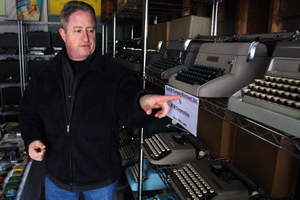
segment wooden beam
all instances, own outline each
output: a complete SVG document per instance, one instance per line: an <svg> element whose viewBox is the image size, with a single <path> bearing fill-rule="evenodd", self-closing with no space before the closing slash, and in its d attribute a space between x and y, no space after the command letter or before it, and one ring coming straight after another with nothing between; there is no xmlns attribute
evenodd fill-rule
<svg viewBox="0 0 300 200"><path fill-rule="evenodd" d="M236 35L239 35L247 33L247 28L248 16L249 0L238 0L237 15L236 32L235 30Z"/></svg>
<svg viewBox="0 0 300 200"><path fill-rule="evenodd" d="M282 19L283 18L279 17L279 13L281 2L281 0L272 0L271 3L270 12L269 23L268 32L281 32L283 31L282 24Z"/></svg>
<svg viewBox="0 0 300 200"><path fill-rule="evenodd" d="M183 0L183 9L182 16L186 16L190 15L190 9L189 9L191 5L191 1L189 0Z"/></svg>

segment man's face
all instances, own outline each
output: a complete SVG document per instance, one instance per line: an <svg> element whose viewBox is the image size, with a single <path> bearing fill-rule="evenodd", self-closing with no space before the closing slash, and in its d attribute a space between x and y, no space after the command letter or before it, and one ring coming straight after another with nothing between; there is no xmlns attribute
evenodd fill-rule
<svg viewBox="0 0 300 200"><path fill-rule="evenodd" d="M81 61L86 59L90 55L94 52L96 43L96 36L95 23L90 13L82 11L77 11L70 15L69 22L65 30L60 28L59 32L63 40L64 40L68 55L71 60L77 61Z"/></svg>

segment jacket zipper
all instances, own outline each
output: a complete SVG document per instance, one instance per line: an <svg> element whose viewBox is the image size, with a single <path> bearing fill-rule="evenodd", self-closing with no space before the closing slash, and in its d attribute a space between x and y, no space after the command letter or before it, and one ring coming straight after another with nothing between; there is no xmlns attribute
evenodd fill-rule
<svg viewBox="0 0 300 200"><path fill-rule="evenodd" d="M70 102L72 97L75 93L74 87L76 89L78 86L78 79L79 81L86 72L90 70L84 70L86 71L81 71L77 76L77 78L74 78L73 86L71 91L71 95L69 91L68 100L71 104L70 108L70 117L68 116L68 112L66 102L64 90L61 82L58 78L60 86L62 90L64 98L63 97L64 101L63 104L64 106L66 118L66 131L68 139L69 150L69 154L70 160L69 159L70 175L70 186L72 191L73 182L72 169L72 161L71 157L72 155L71 148L70 133L70 129L71 119L68 119L72 117L73 106L74 102ZM57 74L57 78L58 76L59 78L59 74ZM80 74L80 78L79 76Z"/></svg>
<svg viewBox="0 0 300 200"><path fill-rule="evenodd" d="M71 152L70 135L70 122L67 110L65 96L63 87L61 82L58 77L59 82L58 80L61 90L63 93L64 98L63 99L63 103L65 112L66 124L66 132L68 140L68 149L69 157L70 157L69 161L70 175L69 173L70 179L70 186L72 191L73 180L72 173L72 161L71 156L72 156ZM59 78L59 75L57 75L58 76ZM69 98L68 101L70 100Z"/></svg>

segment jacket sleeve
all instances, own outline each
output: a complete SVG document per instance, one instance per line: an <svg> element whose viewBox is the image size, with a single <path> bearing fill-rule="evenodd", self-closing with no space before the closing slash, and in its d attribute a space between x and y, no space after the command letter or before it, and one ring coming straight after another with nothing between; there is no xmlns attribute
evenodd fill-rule
<svg viewBox="0 0 300 200"><path fill-rule="evenodd" d="M44 142L43 131L43 123L38 113L36 101L36 97L35 88L33 80L31 80L28 84L19 105L19 121L22 138L24 141L25 147L27 152L30 143L36 140L40 140L40 141Z"/></svg>
<svg viewBox="0 0 300 200"><path fill-rule="evenodd" d="M143 109L141 107L139 101L140 97L147 94L152 94L152 92L148 90L142 90L139 86L136 80L133 76L133 75L128 72L123 75L120 82L120 86L118 91L117 104L117 110L121 118L122 123L126 126L132 128L140 128L148 126L155 118L154 116L155 112L154 110L151 115L147 115Z"/></svg>

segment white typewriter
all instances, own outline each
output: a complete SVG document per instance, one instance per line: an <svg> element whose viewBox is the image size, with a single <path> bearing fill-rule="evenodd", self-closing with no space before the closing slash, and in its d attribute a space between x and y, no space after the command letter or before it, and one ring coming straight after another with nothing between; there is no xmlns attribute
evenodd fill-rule
<svg viewBox="0 0 300 200"><path fill-rule="evenodd" d="M263 78L257 78L251 83L239 90L228 99L228 109L235 112L280 130L298 137L300 136L300 76L300 41L290 41L288 42L279 42L275 48L268 69Z"/></svg>
<svg viewBox="0 0 300 200"><path fill-rule="evenodd" d="M262 78L268 66L271 57L268 54L266 45L255 42L223 42L221 43L206 43L202 44L198 52L194 65L180 71L169 78L168 84L174 87L196 96L203 97L229 97L240 88L252 82L256 78Z"/></svg>
<svg viewBox="0 0 300 200"><path fill-rule="evenodd" d="M185 68L193 64L199 49L202 43L202 42L190 39L187 39L183 41L171 41L168 45L167 49L165 52L163 57L153 62L146 66L146 73L157 78L161 79L168 80L170 76L184 68Z"/></svg>

